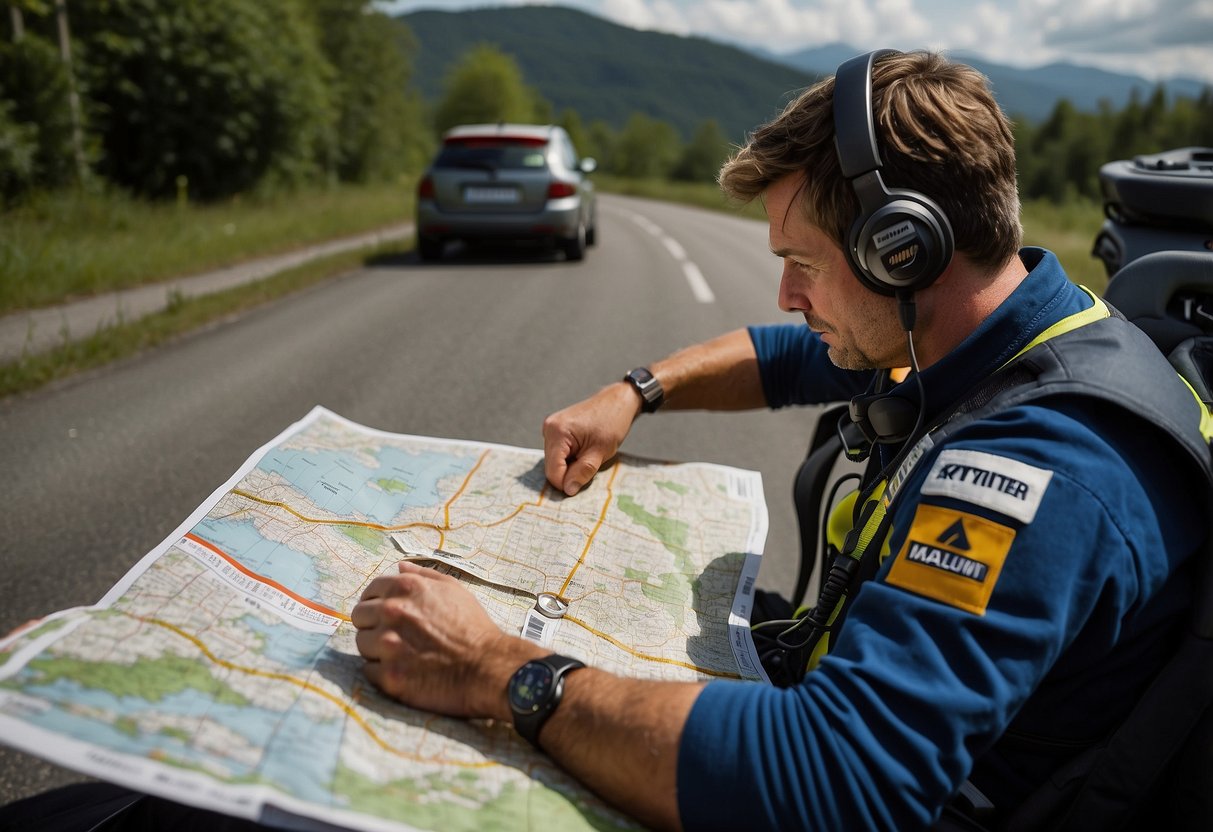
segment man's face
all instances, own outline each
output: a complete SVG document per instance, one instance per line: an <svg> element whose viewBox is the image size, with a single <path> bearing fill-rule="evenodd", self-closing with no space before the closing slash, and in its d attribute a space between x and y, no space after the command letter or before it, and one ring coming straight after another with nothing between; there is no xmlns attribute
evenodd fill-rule
<svg viewBox="0 0 1213 832"><path fill-rule="evenodd" d="M779 307L786 312L800 312L811 329L819 334L833 363L842 369L860 370L901 366L907 363L904 333L899 324L895 300L875 293L863 286L849 268L843 252L828 236L808 222L797 201L803 174L792 174L768 187L765 198L769 224L770 250L784 261L779 294Z"/></svg>

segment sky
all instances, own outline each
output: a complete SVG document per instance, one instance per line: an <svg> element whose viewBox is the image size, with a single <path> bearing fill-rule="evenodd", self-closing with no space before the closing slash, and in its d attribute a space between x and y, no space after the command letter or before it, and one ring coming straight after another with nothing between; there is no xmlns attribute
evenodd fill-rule
<svg viewBox="0 0 1213 832"><path fill-rule="evenodd" d="M903 0L562 0L558 3L529 0L388 0L377 4L393 14L425 9L456 10L466 8L513 5L560 5L578 8L623 25L764 48L778 54L841 41L862 50L886 47L905 49L922 48L975 54L996 62L1026 68L1060 60L1138 75L1153 80L1183 76L1213 83L1213 0Z"/></svg>

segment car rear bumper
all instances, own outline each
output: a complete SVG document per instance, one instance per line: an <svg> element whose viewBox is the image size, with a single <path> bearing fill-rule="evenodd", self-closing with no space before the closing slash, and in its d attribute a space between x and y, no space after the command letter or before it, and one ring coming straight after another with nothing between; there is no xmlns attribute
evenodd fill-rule
<svg viewBox="0 0 1213 832"><path fill-rule="evenodd" d="M416 214L416 226L419 234L427 237L447 239L467 238L528 239L568 238L577 236L582 200L575 198L548 201L544 209L536 212L498 213L488 211L474 212L463 210L456 212L441 210L433 200L418 200Z"/></svg>

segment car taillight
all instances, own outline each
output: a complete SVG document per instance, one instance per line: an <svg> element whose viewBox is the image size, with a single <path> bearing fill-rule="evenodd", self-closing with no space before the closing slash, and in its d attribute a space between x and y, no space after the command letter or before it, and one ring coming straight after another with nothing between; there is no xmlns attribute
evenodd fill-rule
<svg viewBox="0 0 1213 832"><path fill-rule="evenodd" d="M422 199L433 199L435 196L435 187L432 178L427 176L420 183L418 189L418 197Z"/></svg>
<svg viewBox="0 0 1213 832"><path fill-rule="evenodd" d="M563 182L553 182L549 185L547 195L548 199L558 199L572 196L576 194L576 186L572 184Z"/></svg>

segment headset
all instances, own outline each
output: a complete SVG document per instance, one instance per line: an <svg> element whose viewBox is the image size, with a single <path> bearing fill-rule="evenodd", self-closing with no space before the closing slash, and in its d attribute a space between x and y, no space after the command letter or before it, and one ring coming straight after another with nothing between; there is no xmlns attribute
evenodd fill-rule
<svg viewBox="0 0 1213 832"><path fill-rule="evenodd" d="M835 75L833 98L835 148L842 174L850 183L861 207L848 232L844 252L850 268L864 286L881 295L898 297L902 327L910 334L915 318L914 293L932 284L949 266L955 250L952 227L945 213L933 199L915 190L887 188L881 175L882 163L876 137L872 100L872 70L876 60L901 53L896 50L882 49L853 57L841 65ZM849 416L868 442L901 442L914 432L922 416L919 404L883 392L884 378L868 394L852 399ZM847 441L847 456L861 459L867 452L854 452ZM912 338L908 338L908 345L917 378Z"/></svg>
<svg viewBox="0 0 1213 832"><path fill-rule="evenodd" d="M864 286L882 295L902 297L926 288L940 276L951 261L954 251L953 231L945 212L931 199L918 191L887 188L881 176L882 162L877 144L872 106L872 67L879 58L902 53L884 48L848 60L836 71L833 98L835 146L843 177L849 181L860 204L860 213L850 227L844 249L849 265Z"/></svg>

